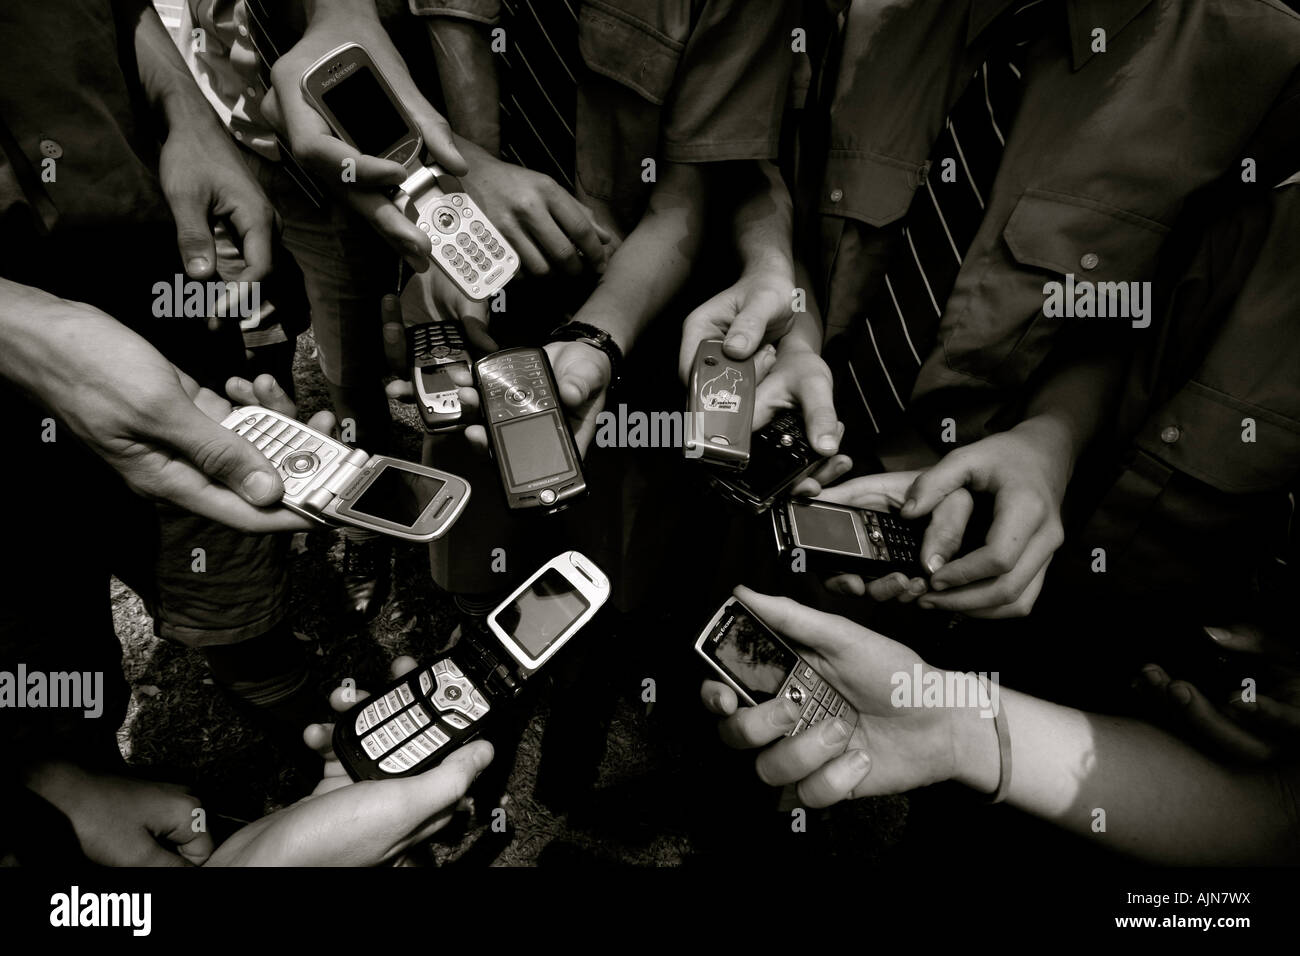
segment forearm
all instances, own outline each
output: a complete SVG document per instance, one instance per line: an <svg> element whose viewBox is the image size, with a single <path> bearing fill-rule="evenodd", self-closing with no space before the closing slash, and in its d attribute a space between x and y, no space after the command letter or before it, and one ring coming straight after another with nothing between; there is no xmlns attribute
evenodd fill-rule
<svg viewBox="0 0 1300 956"><path fill-rule="evenodd" d="M202 126L220 130L219 122L194 80L188 68L152 4L145 2L134 2L126 8L132 18L133 42L141 83L148 102L162 119L168 132L183 127Z"/></svg>
<svg viewBox="0 0 1300 956"><path fill-rule="evenodd" d="M805 290L804 301L804 310L795 312L790 329L777 343L778 354L795 349L811 351L820 355L823 338L823 325L819 309L814 299L806 294L810 280L806 268L802 262L795 262L794 267L795 285L800 289Z"/></svg>
<svg viewBox="0 0 1300 956"><path fill-rule="evenodd" d="M480 24L451 17L435 16L427 19L426 24L444 96L448 121L455 133L456 144L473 169L473 163L466 145L468 141L495 157L500 153L500 115L498 103L498 87L495 59Z"/></svg>
<svg viewBox="0 0 1300 956"><path fill-rule="evenodd" d="M665 309L685 284L701 242L703 228L702 173L695 166L664 163L662 177L652 193L646 212L612 258L598 286L574 318L608 331L626 355L644 328Z"/></svg>
<svg viewBox="0 0 1300 956"><path fill-rule="evenodd" d="M789 277L794 287L795 267L792 245L793 214L791 197L777 167L768 160L741 164L728 164L720 173L731 174L735 165L745 166L744 187L733 218L736 247L741 260L742 273L763 272Z"/></svg>
<svg viewBox="0 0 1300 956"><path fill-rule="evenodd" d="M1295 861L1300 855L1300 828L1292 786L1294 771L1248 771L1223 767L1177 738L1140 721L1085 713L1002 688L999 704L1010 735L1012 776L1007 801L1016 807L1119 852L1151 861L1174 864L1227 864ZM970 707L957 714L957 780L989 793L996 787L1000 765L993 722Z"/></svg>
<svg viewBox="0 0 1300 956"><path fill-rule="evenodd" d="M54 344L60 336L64 317L72 310L87 310L88 306L56 297L36 288L0 278L0 376L30 395L38 397L44 388L56 384L51 380L59 365L50 362Z"/></svg>
<svg viewBox="0 0 1300 956"><path fill-rule="evenodd" d="M1026 423L1034 420L1053 429L1057 433L1072 466L1114 411L1115 403L1121 392L1129 357L1123 353L1081 355L1060 368L1039 387L1026 408Z"/></svg>

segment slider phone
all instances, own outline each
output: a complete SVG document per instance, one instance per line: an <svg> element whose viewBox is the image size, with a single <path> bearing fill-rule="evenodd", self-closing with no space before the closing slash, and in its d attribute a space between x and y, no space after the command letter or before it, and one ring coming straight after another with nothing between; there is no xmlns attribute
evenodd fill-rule
<svg viewBox="0 0 1300 956"><path fill-rule="evenodd" d="M753 435L749 464L743 471L719 473L709 477L712 484L731 500L756 515L766 512L780 496L815 470L825 459L816 452L807 441L801 416L797 410L786 410L779 413L763 428Z"/></svg>
<svg viewBox="0 0 1300 956"><path fill-rule="evenodd" d="M728 358L722 351L723 340L706 340L698 347L692 370L686 420L684 447L686 457L733 470L743 470L749 462L756 382L753 358L739 361Z"/></svg>
<svg viewBox="0 0 1300 956"><path fill-rule="evenodd" d="M524 682L587 624L609 597L609 581L602 572L581 554L571 551L557 556L537 571L492 612L487 623L499 646L489 646L489 640L466 629L451 652L395 681L375 695L357 703L335 722L333 751L354 780L406 777L431 770L458 747L479 737L492 718L506 710L524 688Z"/></svg>
<svg viewBox="0 0 1300 956"><path fill-rule="evenodd" d="M922 523L903 519L888 513L851 507L817 499L789 499L778 503L770 510L779 554L789 558L800 548L808 569L822 575L852 573L867 578L876 578L898 571L910 576L929 577L920 562L920 551L923 529Z"/></svg>
<svg viewBox="0 0 1300 956"><path fill-rule="evenodd" d="M394 161L405 167L407 178L392 194L397 207L429 237L431 258L465 296L476 301L486 299L505 285L520 268L518 253L464 191L444 191L439 178L448 176L437 164L424 165L422 133L381 70L361 44L347 43L326 54L304 72L301 83L304 95L328 123L336 136L362 153Z"/></svg>
<svg viewBox="0 0 1300 956"><path fill-rule="evenodd" d="M458 386L451 376L453 370L462 369L469 373L471 360L466 344L465 329L459 320L445 320L409 327L407 331L408 349L417 408L427 432L441 432L465 427L473 417L471 411L463 408L458 396Z"/></svg>
<svg viewBox="0 0 1300 956"><path fill-rule="evenodd" d="M475 384L479 392L490 448L499 470L509 509L556 512L587 491L580 456L561 405L551 365L545 349L528 347L499 351L477 361L474 366Z"/></svg>
<svg viewBox="0 0 1300 956"><path fill-rule="evenodd" d="M737 694L742 702L752 707L780 696L787 697L800 708L800 720L787 736L792 736L825 719L842 718L852 728L858 723L858 714L840 693L778 635L733 596L718 610L695 642L695 650Z"/></svg>
<svg viewBox="0 0 1300 956"><path fill-rule="evenodd" d="M280 505L323 524L360 527L412 541L430 542L445 534L463 511L471 491L464 479L440 470L386 456L372 456L361 450L352 448L279 413L257 406L243 406L235 408L221 424L252 442L278 470L285 490Z"/></svg>

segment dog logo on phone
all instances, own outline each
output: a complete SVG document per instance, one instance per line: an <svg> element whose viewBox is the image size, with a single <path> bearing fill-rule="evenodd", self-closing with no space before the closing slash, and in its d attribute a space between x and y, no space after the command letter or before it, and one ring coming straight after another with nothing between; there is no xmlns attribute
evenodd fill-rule
<svg viewBox="0 0 1300 956"><path fill-rule="evenodd" d="M740 371L729 366L723 372L705 382L700 390L701 408L706 411L719 411L731 413L739 413L741 400L736 387L744 380Z"/></svg>

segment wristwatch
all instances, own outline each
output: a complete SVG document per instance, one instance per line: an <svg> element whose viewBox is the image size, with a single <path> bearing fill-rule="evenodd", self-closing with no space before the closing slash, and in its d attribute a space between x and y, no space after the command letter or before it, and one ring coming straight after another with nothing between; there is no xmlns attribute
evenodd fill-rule
<svg viewBox="0 0 1300 956"><path fill-rule="evenodd" d="M609 360L611 372L610 388L616 386L620 383L620 371L623 360L623 353L611 335L603 329L581 322L570 322L553 329L550 334L550 340L560 342L577 341L591 346L603 352Z"/></svg>

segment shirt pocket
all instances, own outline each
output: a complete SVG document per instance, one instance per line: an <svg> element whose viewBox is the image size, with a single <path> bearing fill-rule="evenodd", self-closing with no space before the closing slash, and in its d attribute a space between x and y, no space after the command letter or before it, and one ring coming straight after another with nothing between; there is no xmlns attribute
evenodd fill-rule
<svg viewBox="0 0 1300 956"><path fill-rule="evenodd" d="M672 86L684 47L684 39L676 39L644 22L614 4L595 0L583 0L579 16L579 50L588 69L635 92L655 106L662 106Z"/></svg>
<svg viewBox="0 0 1300 956"><path fill-rule="evenodd" d="M1118 330L1117 322L1129 326L1132 318L1112 317L1069 317L1044 315L1047 282L1062 282L1062 303L1066 297L1066 276L1072 274L1076 283L1123 283L1130 313L1135 310L1128 283L1150 280L1169 229L1161 223L1091 199L1030 188L1019 199L1001 233L1001 243L995 239L981 249L979 237L967 257L950 302L959 308L943 340L949 367L1000 385L1020 385L1049 352L1055 337L1069 322L1109 323L1107 334ZM1147 320L1151 318L1150 285L1140 290Z"/></svg>

